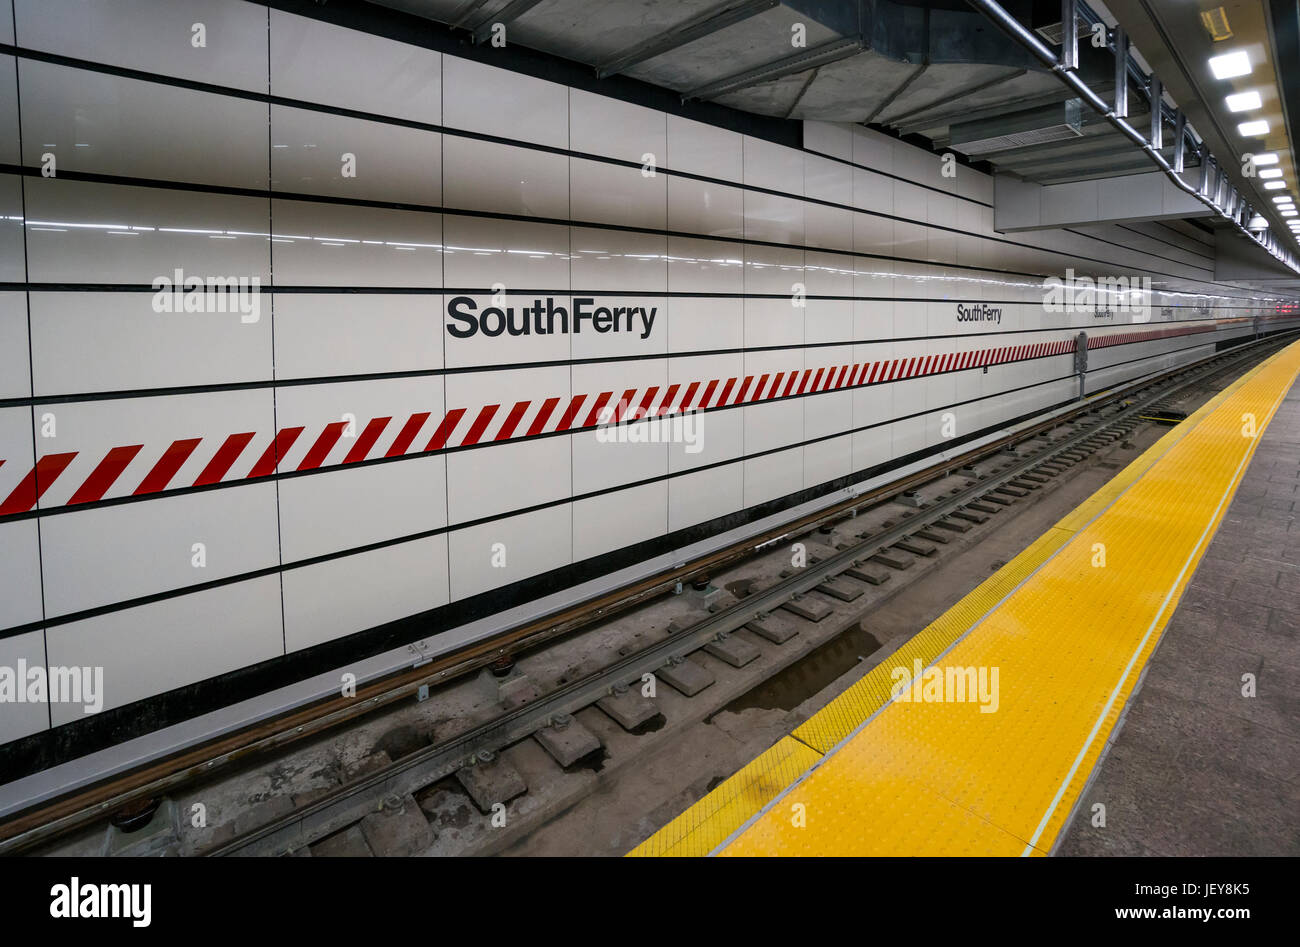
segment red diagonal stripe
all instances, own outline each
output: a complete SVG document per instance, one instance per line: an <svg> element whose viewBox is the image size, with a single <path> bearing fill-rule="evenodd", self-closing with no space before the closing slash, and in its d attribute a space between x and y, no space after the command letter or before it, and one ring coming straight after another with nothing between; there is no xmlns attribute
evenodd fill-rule
<svg viewBox="0 0 1300 947"><path fill-rule="evenodd" d="M703 409L708 407L710 402L711 397L718 383L718 379L711 379L707 384L704 392L699 403L699 408Z"/></svg>
<svg viewBox="0 0 1300 947"><path fill-rule="evenodd" d="M467 446L477 444L483 433L501 406L498 404L483 406L475 419L465 437L461 442L461 446Z"/></svg>
<svg viewBox="0 0 1300 947"><path fill-rule="evenodd" d="M217 482L223 478L235 461L255 435L252 431L228 436L196 479L193 486L201 486Z"/></svg>
<svg viewBox="0 0 1300 947"><path fill-rule="evenodd" d="M590 427L596 425L599 421L602 410L614 393L607 391L598 395L591 409L583 426Z"/></svg>
<svg viewBox="0 0 1300 947"><path fill-rule="evenodd" d="M615 406L608 423L616 424L623 420L624 416L630 407L635 396L637 389L627 389Z"/></svg>
<svg viewBox="0 0 1300 947"><path fill-rule="evenodd" d="M0 506L0 517L30 510L48 488L76 456L78 452L44 455L29 473L15 488Z"/></svg>
<svg viewBox="0 0 1300 947"><path fill-rule="evenodd" d="M336 421L327 425L296 469L300 471L318 468L323 464L329 453L341 436L348 423L344 421Z"/></svg>
<svg viewBox="0 0 1300 947"><path fill-rule="evenodd" d="M501 441L509 439L528 408L531 404L531 400L515 403L493 441Z"/></svg>
<svg viewBox="0 0 1300 947"><path fill-rule="evenodd" d="M178 439L173 442L135 490L133 495L141 495L164 490L177 471L192 453L202 439L198 438Z"/></svg>
<svg viewBox="0 0 1300 947"><path fill-rule="evenodd" d="M747 375L744 379L741 387L737 395L734 403L739 403L743 402L748 391L753 381L753 375Z"/></svg>
<svg viewBox="0 0 1300 947"><path fill-rule="evenodd" d="M394 441L385 453L384 457L392 457L399 456L405 453L416 435L430 416L430 412L420 412L411 415L405 423Z"/></svg>
<svg viewBox="0 0 1300 947"><path fill-rule="evenodd" d="M391 416L371 419L356 442L343 459L344 464L354 463L365 459L376 441L391 420Z"/></svg>
<svg viewBox="0 0 1300 947"><path fill-rule="evenodd" d="M525 436L534 436L541 432L560 400L557 396L545 400L539 410L528 430Z"/></svg>
<svg viewBox="0 0 1300 947"><path fill-rule="evenodd" d="M101 461L68 501L68 505L98 501L144 445L113 447Z"/></svg>
<svg viewBox="0 0 1300 947"><path fill-rule="evenodd" d="M441 450L445 447L450 436L466 412L465 408L456 408L446 413L432 437L426 446L425 451Z"/></svg>
<svg viewBox="0 0 1300 947"><path fill-rule="evenodd" d="M773 380L772 385L766 396L765 400L774 398L778 396L779 391L782 380L785 376L785 372L778 372Z"/></svg>
<svg viewBox="0 0 1300 947"><path fill-rule="evenodd" d="M728 397L738 378L732 377L725 384L716 403L716 406L725 406L728 402Z"/></svg>
<svg viewBox="0 0 1300 947"><path fill-rule="evenodd" d="M637 409L634 420L644 418L650 416L650 408L655 396L659 390L659 386L653 386L648 389Z"/></svg>
<svg viewBox="0 0 1300 947"><path fill-rule="evenodd" d="M570 428L580 409L586 397L583 393L572 397L568 406L557 427L557 431L564 431Z"/></svg>
<svg viewBox="0 0 1300 947"><path fill-rule="evenodd" d="M662 400L658 408L655 412L655 416L660 416L670 412L672 403L680 387L680 384L673 384L668 387Z"/></svg>
<svg viewBox="0 0 1300 947"><path fill-rule="evenodd" d="M288 452L304 428L300 426L281 430L256 463L248 475L250 479L268 475L274 472L278 464L278 460Z"/></svg>
<svg viewBox="0 0 1300 947"><path fill-rule="evenodd" d="M791 372L785 388L782 393L782 397L786 397L790 395L798 377L800 371L796 370Z"/></svg>
<svg viewBox="0 0 1300 947"><path fill-rule="evenodd" d="M699 382L692 382L688 387L683 397L679 410L684 412L689 409L695 394L699 386Z"/></svg>

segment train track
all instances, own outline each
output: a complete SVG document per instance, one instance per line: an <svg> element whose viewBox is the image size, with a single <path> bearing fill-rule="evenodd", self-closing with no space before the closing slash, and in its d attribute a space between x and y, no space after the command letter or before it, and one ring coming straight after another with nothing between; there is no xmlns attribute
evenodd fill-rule
<svg viewBox="0 0 1300 947"><path fill-rule="evenodd" d="M382 807L386 799L404 796L592 704L621 687L739 629L840 574L928 530L963 529L984 517L979 507L1008 505L1095 450L1128 436L1144 413L1158 408L1180 391L1210 382L1290 340L1289 336L1248 344L1170 372L1130 390L1099 396L1075 409L876 490L865 493L709 556L361 689L356 698L330 700L163 761L21 815L0 828L0 854L20 853L87 825L124 806L160 796L231 765L342 726L416 695L422 687L446 682L504 655L518 653L623 611L787 541L791 541L956 472L994 456L1004 455L1009 463L915 512L899 524L871 535L693 625L477 727L403 757L378 770L327 791L312 802L203 852L208 855L281 854L302 848ZM1069 436L1046 442L1047 433L1070 423L1077 427Z"/></svg>

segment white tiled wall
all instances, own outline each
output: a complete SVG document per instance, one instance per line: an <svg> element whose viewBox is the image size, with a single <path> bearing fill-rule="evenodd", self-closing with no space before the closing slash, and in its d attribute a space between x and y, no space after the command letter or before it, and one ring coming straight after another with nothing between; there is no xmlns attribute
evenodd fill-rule
<svg viewBox="0 0 1300 947"><path fill-rule="evenodd" d="M749 403L770 379L839 367L1124 331L1043 312L1041 275L1065 270L1149 274L1175 292L1215 294L1203 245L1168 230L1105 228L1004 236L992 233L992 180L965 167L946 179L935 156L859 127L806 122L802 150L510 71L236 0L13 0L19 46L79 63L0 56L0 162L38 168L54 156L56 175L0 175L0 283L0 366L0 505L42 457L76 454L30 512L0 516L0 659L105 666L110 708L512 584L942 445L942 416L951 410L961 436L1071 398L1071 355ZM592 431L556 432L570 399L585 397L572 425L580 428L600 393L687 391L714 406L729 378L735 394L750 379L747 403L704 413L699 453L680 443L605 443ZM447 307L467 296L476 314L500 305L517 321L536 298L573 313L580 301L655 311L651 331L453 336ZM156 311L151 285L176 273L257 279L260 314ZM1251 331L1246 321L1209 334L1097 349L1089 385L1108 385L1209 352L1214 341ZM174 442L199 441L168 483L183 488L208 475L217 448L242 435L236 458L198 489L134 497ZM72 502L115 448L135 448L117 477L82 508ZM997 325L957 322L955 305L982 300L1002 307ZM50 726L44 712L0 719L0 742ZM280 478L246 479L281 431ZM447 413L460 410L449 452L424 453ZM460 444L482 410L498 406L476 445ZM1218 318L1249 314L1250 299L1222 297ZM13 43L7 0L0 0L0 42ZM513 440L494 441L517 407ZM1191 297L1166 295L1157 304L1185 306Z"/></svg>

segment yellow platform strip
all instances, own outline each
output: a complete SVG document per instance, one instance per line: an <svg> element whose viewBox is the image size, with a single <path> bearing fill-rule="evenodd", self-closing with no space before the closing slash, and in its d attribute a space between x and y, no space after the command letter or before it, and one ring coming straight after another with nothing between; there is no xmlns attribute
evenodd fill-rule
<svg viewBox="0 0 1300 947"><path fill-rule="evenodd" d="M804 745L818 761L890 702L894 668L930 665L964 633L991 612L1093 520L1218 409L1266 370L1275 374L1296 359L1297 346L1293 346L1248 372L1171 430L1096 493L956 605L810 719L793 733L733 776L629 854L636 855L704 855L710 852L807 773L791 774L791 765L809 757L796 749ZM904 791L912 801L929 797L932 814L953 826L966 825L966 837L971 835L980 818L936 793L907 774L901 778L913 781ZM911 839L910 853L920 854L951 833L928 831ZM1014 847L1013 836L998 832L986 821L982 830L1001 837L1002 846ZM956 655L947 655L941 666L965 666ZM888 785L867 786L861 785L872 799ZM897 704L893 707L936 709L937 704ZM872 770L883 773L887 770L878 762ZM1001 714L976 715L987 721ZM806 829L796 829L807 843ZM1065 816L1070 809L1057 803ZM1087 543L1091 569L1091 541ZM731 854L745 846L731 846Z"/></svg>

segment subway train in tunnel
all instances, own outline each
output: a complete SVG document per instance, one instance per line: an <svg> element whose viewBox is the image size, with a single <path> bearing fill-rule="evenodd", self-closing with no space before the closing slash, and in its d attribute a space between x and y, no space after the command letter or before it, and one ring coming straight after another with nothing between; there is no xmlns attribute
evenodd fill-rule
<svg viewBox="0 0 1300 947"><path fill-rule="evenodd" d="M654 573L1000 437L1010 427L1264 335L1300 328L1292 301L1216 282L1211 228L1183 219L999 234L988 169L856 123L771 118L682 101L633 82L600 85L589 72L417 34L398 38L252 2L89 5L64 0L0 0L0 655L13 695L0 714L0 812L335 693L343 673L368 681ZM26 701L37 681L83 699Z"/></svg>

